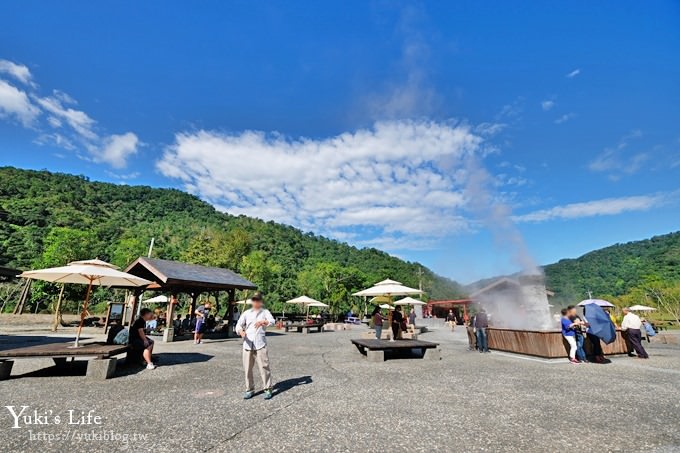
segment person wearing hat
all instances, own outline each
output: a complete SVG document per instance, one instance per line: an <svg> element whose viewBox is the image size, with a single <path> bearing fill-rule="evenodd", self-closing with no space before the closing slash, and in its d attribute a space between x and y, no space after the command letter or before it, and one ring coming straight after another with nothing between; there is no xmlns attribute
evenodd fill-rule
<svg viewBox="0 0 680 453"><path fill-rule="evenodd" d="M265 333L266 327L274 325L275 321L270 312L263 307L263 296L261 292L257 292L251 297L252 307L242 313L237 323L236 331L243 339L243 364L245 372L246 388L243 399L251 399L254 395L253 369L256 361L263 382L264 394L264 399L271 399L273 395L271 374Z"/></svg>

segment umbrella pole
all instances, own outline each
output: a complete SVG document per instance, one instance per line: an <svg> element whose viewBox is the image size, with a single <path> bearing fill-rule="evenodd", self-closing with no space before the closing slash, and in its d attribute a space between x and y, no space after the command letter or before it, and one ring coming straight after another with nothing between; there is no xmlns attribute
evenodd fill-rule
<svg viewBox="0 0 680 453"><path fill-rule="evenodd" d="M87 291L86 298L84 302L83 309L81 312L81 318L76 337L74 347L80 347L79 342L80 337L83 325L84 325L84 321L87 311L89 301L93 282L91 279Z"/></svg>

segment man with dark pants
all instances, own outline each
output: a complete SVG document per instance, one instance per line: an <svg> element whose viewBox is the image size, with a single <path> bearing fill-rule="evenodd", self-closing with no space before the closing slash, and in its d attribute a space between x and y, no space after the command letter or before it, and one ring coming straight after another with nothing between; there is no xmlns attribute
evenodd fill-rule
<svg viewBox="0 0 680 453"><path fill-rule="evenodd" d="M396 339L400 339L401 324L403 320L403 316L401 310L402 310L400 305L395 308L392 314L392 331L393 335L390 341L395 341Z"/></svg>
<svg viewBox="0 0 680 453"><path fill-rule="evenodd" d="M623 308L624 317L621 326L621 330L626 333L627 337L636 353L638 358L643 359L647 359L648 355L643 347L641 343L641 330L642 323L641 319L627 308Z"/></svg>
<svg viewBox="0 0 680 453"><path fill-rule="evenodd" d="M475 317L473 326L476 330L477 343L477 347L480 353L486 353L490 352L488 348L487 336L488 320L488 316L483 308Z"/></svg>

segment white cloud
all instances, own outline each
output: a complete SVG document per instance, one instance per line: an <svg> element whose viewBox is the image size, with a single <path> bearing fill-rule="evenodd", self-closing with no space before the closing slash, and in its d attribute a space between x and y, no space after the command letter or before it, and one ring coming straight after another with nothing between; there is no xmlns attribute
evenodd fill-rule
<svg viewBox="0 0 680 453"><path fill-rule="evenodd" d="M573 78L577 76L581 73L581 70L578 68L572 71L567 74L566 75L567 78Z"/></svg>
<svg viewBox="0 0 680 453"><path fill-rule="evenodd" d="M618 180L624 174L630 175L637 173L650 158L649 154L645 152L639 152L627 156L626 150L633 141L642 137L642 132L639 130L634 130L621 138L616 146L607 148L589 163L588 167L591 171L598 172L608 172L611 180Z"/></svg>
<svg viewBox="0 0 680 453"><path fill-rule="evenodd" d="M323 139L291 139L280 135L251 131L233 134L204 131L177 134L175 140L156 165L163 175L183 181L185 188L227 211L291 224L304 229L337 236L358 227L373 231L373 237L364 235L367 241L404 234L412 241L443 236L466 227L466 222L461 215L464 203L462 184L459 173L466 158L482 149L482 140L468 125L422 121L382 121L372 127Z"/></svg>
<svg viewBox="0 0 680 453"><path fill-rule="evenodd" d="M88 140L96 139L97 135L93 130L96 122L85 113L85 112L68 107L64 107L59 99L55 97L36 98L36 102L46 111L50 113L58 120L63 120L81 136ZM55 125L55 121L50 121L51 125Z"/></svg>
<svg viewBox="0 0 680 453"><path fill-rule="evenodd" d="M129 132L121 135L113 135L106 137L102 140L102 146L98 149L94 149L90 151L93 155L96 162L102 162L107 163L113 167L119 169L125 167L129 156L136 154L139 143L138 137L133 133Z"/></svg>
<svg viewBox="0 0 680 453"><path fill-rule="evenodd" d="M97 129L97 122L84 111L73 108L78 102L65 92L55 89L47 96L40 95L37 84L33 83L33 78L27 67L5 60L0 60L0 74L6 74L26 85L25 89L21 89L0 78L0 119L18 120L24 127L34 129L38 134L34 142L41 145L53 145L70 150L86 149L90 156L85 158L96 162L106 163L115 168L125 167L129 157L135 154L140 143L136 135L131 132L122 134L102 135Z"/></svg>
<svg viewBox="0 0 680 453"><path fill-rule="evenodd" d="M41 111L32 104L27 94L21 90L0 79L0 118L13 118L19 121L23 126L28 127L32 126L35 120Z"/></svg>
<svg viewBox="0 0 680 453"><path fill-rule="evenodd" d="M541 102L541 106L542 110L547 111L551 110L555 105L556 103L552 100L545 100Z"/></svg>
<svg viewBox="0 0 680 453"><path fill-rule="evenodd" d="M562 124L576 117L576 114L572 113L567 113L558 118L553 122L556 124Z"/></svg>
<svg viewBox="0 0 680 453"><path fill-rule="evenodd" d="M615 198L610 198L586 202L569 204L536 211L526 214L513 217L516 222L542 222L557 219L574 219L597 216L614 215L620 214L625 212L640 211L645 211L662 205L670 201L671 195L667 194L657 194L653 195L634 196Z"/></svg>
<svg viewBox="0 0 680 453"><path fill-rule="evenodd" d="M0 59L0 74L6 74L12 77L18 81L24 84L33 86L32 77L30 71L26 66L22 65L6 60Z"/></svg>

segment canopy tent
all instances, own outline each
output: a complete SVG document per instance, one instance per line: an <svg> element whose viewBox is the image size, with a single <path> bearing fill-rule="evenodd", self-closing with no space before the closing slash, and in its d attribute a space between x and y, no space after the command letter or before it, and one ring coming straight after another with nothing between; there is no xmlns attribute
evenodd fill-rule
<svg viewBox="0 0 680 453"><path fill-rule="evenodd" d="M649 312L658 310L656 308L642 305L634 305L628 308L632 311Z"/></svg>
<svg viewBox="0 0 680 453"><path fill-rule="evenodd" d="M584 300L577 304L579 306L584 306L594 304L601 307L610 308L615 306L611 303L607 301L599 299L586 299L588 300Z"/></svg>
<svg viewBox="0 0 680 453"><path fill-rule="evenodd" d="M406 297L393 302L393 305L426 305L426 303L420 300L415 299L410 297Z"/></svg>
<svg viewBox="0 0 680 453"><path fill-rule="evenodd" d="M66 266L22 272L21 277L57 283L71 283L88 285L86 296L81 313L81 318L75 340L75 347L79 347L79 341L93 285L111 287L141 287L149 285L151 281L118 270L117 266L100 260L73 261Z"/></svg>

